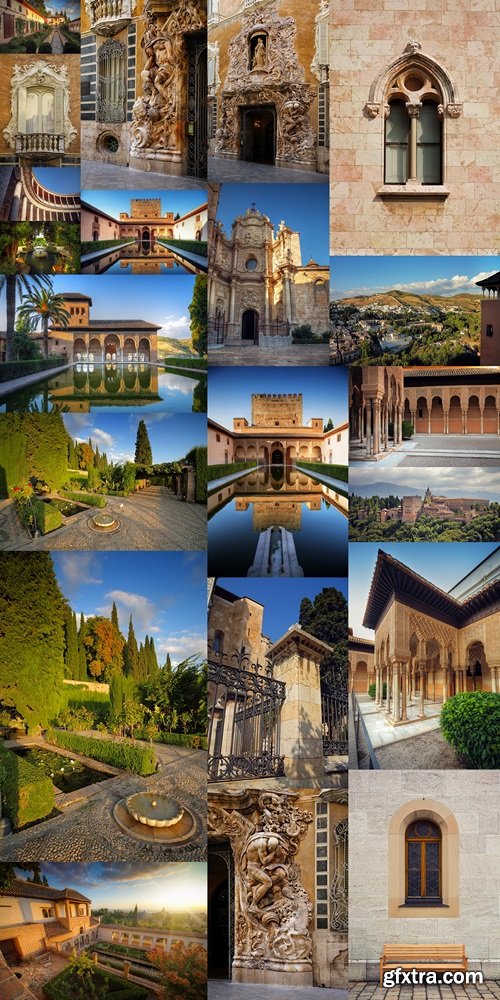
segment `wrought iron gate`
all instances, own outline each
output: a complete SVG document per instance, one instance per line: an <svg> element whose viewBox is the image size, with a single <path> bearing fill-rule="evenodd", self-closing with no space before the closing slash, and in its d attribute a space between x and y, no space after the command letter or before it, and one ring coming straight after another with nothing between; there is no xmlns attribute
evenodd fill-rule
<svg viewBox="0 0 500 1000"><path fill-rule="evenodd" d="M284 757L279 755L279 733L281 708L285 697L285 684L272 678L272 664L266 665L251 663L249 657L243 652L237 652L231 656L211 651L208 660L209 723L208 746L208 776L210 781L233 780L245 777L276 777L284 775Z"/></svg>
<svg viewBox="0 0 500 1000"><path fill-rule="evenodd" d="M207 177L207 52L206 33L201 33L188 36L188 69L187 138L187 172L189 176Z"/></svg>
<svg viewBox="0 0 500 1000"><path fill-rule="evenodd" d="M322 680L321 686L322 721L323 741L323 755L348 755L348 696L346 687L342 685L332 685Z"/></svg>

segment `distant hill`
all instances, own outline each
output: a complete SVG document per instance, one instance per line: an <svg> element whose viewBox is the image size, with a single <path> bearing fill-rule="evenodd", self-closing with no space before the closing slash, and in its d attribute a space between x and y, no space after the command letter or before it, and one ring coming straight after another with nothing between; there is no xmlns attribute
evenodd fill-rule
<svg viewBox="0 0 500 1000"><path fill-rule="evenodd" d="M192 348L190 339L183 340L161 336L158 336L158 353L160 357L169 356L186 357L190 356L197 357L196 353Z"/></svg>
<svg viewBox="0 0 500 1000"><path fill-rule="evenodd" d="M374 482L376 483L365 485L357 485L351 484L349 488L349 493L356 496L367 497L377 496L382 497L391 495L400 497L405 496L424 495L426 487L425 485L420 489L403 484L399 484L388 482ZM487 499L491 501L498 501L498 493L490 493L486 491L478 489L473 487L453 490L448 488L442 491L435 487L430 489L437 495L441 495L451 498L458 498L470 495L478 498Z"/></svg>
<svg viewBox="0 0 500 1000"><path fill-rule="evenodd" d="M469 311L480 313L482 294L463 293L451 296L429 295L419 295L394 289L383 293L377 293L369 295L363 295L335 300L337 305L368 306L385 306L394 307L402 306L419 310L431 307L446 311L451 307L457 307Z"/></svg>

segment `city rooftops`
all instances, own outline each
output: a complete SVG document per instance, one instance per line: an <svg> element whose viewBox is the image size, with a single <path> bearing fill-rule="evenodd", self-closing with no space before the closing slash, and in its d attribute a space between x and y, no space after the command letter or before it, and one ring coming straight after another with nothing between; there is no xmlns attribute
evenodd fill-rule
<svg viewBox="0 0 500 1000"><path fill-rule="evenodd" d="M51 887L21 879L14 879L9 885L0 889L0 896L28 898L54 901L68 899L90 903L90 899L77 891L67 888L60 890L55 889Z"/></svg>

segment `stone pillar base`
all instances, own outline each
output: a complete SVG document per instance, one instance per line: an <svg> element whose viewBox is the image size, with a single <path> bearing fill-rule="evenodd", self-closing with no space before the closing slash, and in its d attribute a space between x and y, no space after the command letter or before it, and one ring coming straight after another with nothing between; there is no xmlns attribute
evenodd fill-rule
<svg viewBox="0 0 500 1000"><path fill-rule="evenodd" d="M292 988L303 987L313 986L312 963L304 961L281 961L277 959L267 959L262 961L264 968L251 967L245 964L245 959L234 958L232 969L232 978L234 982L263 985L288 986Z"/></svg>
<svg viewBox="0 0 500 1000"><path fill-rule="evenodd" d="M143 148L130 151L130 168L135 169L161 173L173 176L183 176L182 161L182 152L175 150L163 150Z"/></svg>
<svg viewBox="0 0 500 1000"><path fill-rule="evenodd" d="M283 168L291 170L317 172L317 168L315 156L312 156L311 160L306 162L277 157L275 161L275 166L279 168Z"/></svg>

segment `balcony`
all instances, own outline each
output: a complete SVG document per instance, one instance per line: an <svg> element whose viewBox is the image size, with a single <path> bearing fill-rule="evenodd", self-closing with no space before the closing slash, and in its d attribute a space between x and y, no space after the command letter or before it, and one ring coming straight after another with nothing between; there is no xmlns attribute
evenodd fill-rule
<svg viewBox="0 0 500 1000"><path fill-rule="evenodd" d="M23 134L17 133L15 143L15 150L17 154L28 155L51 155L64 154L65 150L65 138L64 134L57 134L35 133Z"/></svg>
<svg viewBox="0 0 500 1000"><path fill-rule="evenodd" d="M132 4L131 0L91 0L90 6L91 28L95 33L106 36L112 36L118 33L129 24L132 18Z"/></svg>

